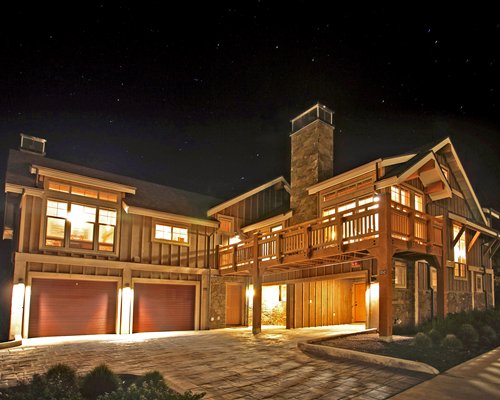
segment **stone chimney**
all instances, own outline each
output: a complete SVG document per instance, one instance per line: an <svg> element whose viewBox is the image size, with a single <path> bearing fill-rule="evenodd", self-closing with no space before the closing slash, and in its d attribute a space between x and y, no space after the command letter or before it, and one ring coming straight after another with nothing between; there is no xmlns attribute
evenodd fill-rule
<svg viewBox="0 0 500 400"><path fill-rule="evenodd" d="M317 196L308 195L307 188L317 183L333 176L333 156L334 146L333 137L334 133L333 120L333 112L326 107L318 103L292 120L291 147L291 207L293 211L292 224L296 224L319 217L318 212Z"/></svg>
<svg viewBox="0 0 500 400"><path fill-rule="evenodd" d="M45 157L45 151L46 139L30 136L22 133L20 134L21 140L19 149L22 151L40 155Z"/></svg>

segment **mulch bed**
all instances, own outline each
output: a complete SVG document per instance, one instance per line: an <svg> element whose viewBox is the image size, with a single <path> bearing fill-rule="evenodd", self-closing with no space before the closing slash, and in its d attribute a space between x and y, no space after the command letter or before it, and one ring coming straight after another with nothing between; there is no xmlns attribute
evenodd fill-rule
<svg viewBox="0 0 500 400"><path fill-rule="evenodd" d="M447 350L441 347L433 347L426 349L416 348L413 343L413 336L403 336L393 335L393 342L388 343L380 340L378 334L365 334L355 335L331 339L317 343L317 344L346 349L375 354L405 359L422 362L430 365L442 372L450 368L482 353L490 349L478 349L472 350L468 349L458 350Z"/></svg>

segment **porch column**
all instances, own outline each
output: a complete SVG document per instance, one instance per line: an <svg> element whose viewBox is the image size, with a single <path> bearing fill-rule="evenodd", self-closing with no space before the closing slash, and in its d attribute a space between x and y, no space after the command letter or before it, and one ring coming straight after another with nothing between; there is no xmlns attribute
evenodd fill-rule
<svg viewBox="0 0 500 400"><path fill-rule="evenodd" d="M13 285L12 290L11 307L9 340L18 340L22 338L23 320L26 290L25 292L26 284L26 262L20 261L16 259L14 264Z"/></svg>
<svg viewBox="0 0 500 400"><path fill-rule="evenodd" d="M391 216L390 193L384 193L379 196L381 197L379 213L380 224L379 239L379 246L377 258L378 268L379 294L379 335L382 340L391 341L392 339L393 314L392 305L393 294L392 279L392 257L393 253L391 231L392 231Z"/></svg>
<svg viewBox="0 0 500 400"><path fill-rule="evenodd" d="M255 234L253 238L253 263L251 271L252 273L252 280L254 291L253 299L252 320L252 333L255 335L261 333L261 323L262 301L262 276L260 272L259 266L258 249L259 251L258 240L258 234Z"/></svg>
<svg viewBox="0 0 500 400"><path fill-rule="evenodd" d="M123 273L121 289L121 319L120 317L121 325L118 333L124 334L128 334L132 333L132 322L131 318L132 314L133 299L132 278L132 274L130 268L124 268Z"/></svg>
<svg viewBox="0 0 500 400"><path fill-rule="evenodd" d="M437 266L437 283L438 287L437 294L437 298L438 316L444 318L448 312L447 296L448 290L447 262L449 250L449 246L450 240L448 222L449 224L448 213L445 209L443 216L442 237L442 250L443 254Z"/></svg>

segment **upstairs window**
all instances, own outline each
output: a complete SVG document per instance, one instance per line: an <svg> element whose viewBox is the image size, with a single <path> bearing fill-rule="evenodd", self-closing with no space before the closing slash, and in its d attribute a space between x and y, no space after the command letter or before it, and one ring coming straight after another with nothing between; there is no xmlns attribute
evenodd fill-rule
<svg viewBox="0 0 500 400"><path fill-rule="evenodd" d="M180 243L184 244L188 244L188 230L189 229L170 225L166 225L157 223L155 226L155 234L154 238L157 240L161 240Z"/></svg>
<svg viewBox="0 0 500 400"><path fill-rule="evenodd" d="M391 200L406 206L410 206L410 193L408 190L401 188L397 186L391 186Z"/></svg>
<svg viewBox="0 0 500 400"><path fill-rule="evenodd" d="M454 254L454 276L460 278L466 278L466 238L465 231L463 231L460 237L455 245L453 250ZM453 239L455 239L461 230L461 226L453 224Z"/></svg>
<svg viewBox="0 0 500 400"><path fill-rule="evenodd" d="M416 211L424 212L423 211L423 197L421 194L415 193L414 198L414 207Z"/></svg>
<svg viewBox="0 0 500 400"><path fill-rule="evenodd" d="M117 211L98 207L53 200L47 200L45 245L51 247L66 247L77 249L107 251L114 251L115 235L115 227L117 223Z"/></svg>
<svg viewBox="0 0 500 400"><path fill-rule="evenodd" d="M96 189L91 189L73 185L63 183L54 181L50 181L48 184L48 189L55 192L66 193L74 195L79 196L95 199L117 203L118 199L118 195L117 194L105 191L101 191Z"/></svg>
<svg viewBox="0 0 500 400"><path fill-rule="evenodd" d="M49 200L47 201L46 238L46 245L51 246L60 247L64 246L66 227L66 220L68 213L68 203Z"/></svg>

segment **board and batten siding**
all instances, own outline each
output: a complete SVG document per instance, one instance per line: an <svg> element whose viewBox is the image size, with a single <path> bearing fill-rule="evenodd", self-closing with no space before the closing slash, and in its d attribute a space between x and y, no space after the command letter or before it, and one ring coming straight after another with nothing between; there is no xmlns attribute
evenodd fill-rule
<svg viewBox="0 0 500 400"><path fill-rule="evenodd" d="M243 227L252 224L268 217L274 216L280 212L286 212L289 207L289 200L290 196L286 190L282 187L272 186L222 210L217 214L234 217L234 229L237 233Z"/></svg>
<svg viewBox="0 0 500 400"><path fill-rule="evenodd" d="M172 243L153 241L154 222L164 223L170 225L179 226L179 224L155 219L146 216L127 214L121 209L117 207L117 217L120 221L115 243L118 247L118 256L112 253L85 251L85 257L90 258L106 259L157 265L176 266L196 268L207 268L207 237L213 232L213 228L197 225L180 225L189 229L189 245L179 245ZM72 256L79 252L66 248L41 248L45 235L42 229L44 219L43 210L44 198L26 195L21 204L22 208L20 226L18 251L26 253L40 253Z"/></svg>

